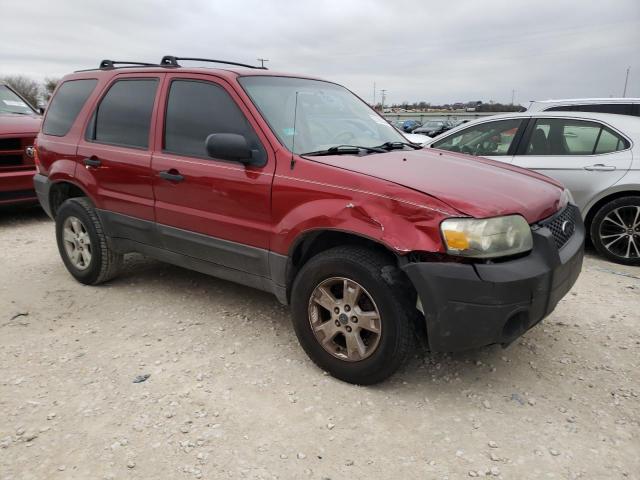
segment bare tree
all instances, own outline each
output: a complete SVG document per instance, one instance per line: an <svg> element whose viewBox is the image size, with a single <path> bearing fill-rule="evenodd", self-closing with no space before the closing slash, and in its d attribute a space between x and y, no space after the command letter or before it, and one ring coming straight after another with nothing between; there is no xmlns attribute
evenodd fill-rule
<svg viewBox="0 0 640 480"><path fill-rule="evenodd" d="M49 101L56 87L60 80L59 78L46 77L44 80L43 91L43 96L45 101Z"/></svg>
<svg viewBox="0 0 640 480"><path fill-rule="evenodd" d="M0 82L4 82L10 86L20 94L33 106L37 106L40 94L40 87L39 83L25 76L19 75L13 76L5 76L0 78Z"/></svg>

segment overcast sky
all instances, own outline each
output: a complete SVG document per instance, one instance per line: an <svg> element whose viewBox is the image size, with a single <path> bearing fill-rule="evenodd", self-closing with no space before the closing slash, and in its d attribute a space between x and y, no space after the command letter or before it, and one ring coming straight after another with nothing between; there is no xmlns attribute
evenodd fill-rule
<svg viewBox="0 0 640 480"><path fill-rule="evenodd" d="M39 78L61 76L74 70L93 67L103 58L158 62L162 55L199 56L255 63L257 57L268 58L271 69L317 76L342 83L370 102L373 96L373 83L388 90L387 103L425 101L436 103L471 100L510 102L513 89L516 102L525 104L532 99L622 95L626 67L632 67L626 95L640 97L640 0L470 0L436 1L414 0L262 1L170 0L2 0L2 26L0 30L0 75L23 74Z"/></svg>

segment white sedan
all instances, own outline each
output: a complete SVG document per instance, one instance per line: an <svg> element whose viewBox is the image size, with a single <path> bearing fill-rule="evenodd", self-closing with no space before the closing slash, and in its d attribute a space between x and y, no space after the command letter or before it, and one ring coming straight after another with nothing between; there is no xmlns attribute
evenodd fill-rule
<svg viewBox="0 0 640 480"><path fill-rule="evenodd" d="M427 147L480 156L534 170L558 180L569 188L582 214L592 242L598 252L612 261L629 265L640 265L640 147L640 118L631 116L580 112L550 112L546 111L503 114L484 118L459 126L435 138L430 138L423 144Z"/></svg>
<svg viewBox="0 0 640 480"><path fill-rule="evenodd" d="M421 145L425 145L430 139L431 141L431 137L428 136L423 134L417 134L404 132L400 132L409 142Z"/></svg>

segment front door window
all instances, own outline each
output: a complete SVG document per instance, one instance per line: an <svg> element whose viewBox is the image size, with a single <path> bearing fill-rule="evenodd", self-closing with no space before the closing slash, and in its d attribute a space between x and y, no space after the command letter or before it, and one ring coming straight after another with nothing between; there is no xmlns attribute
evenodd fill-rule
<svg viewBox="0 0 640 480"><path fill-rule="evenodd" d="M434 143L433 148L474 155L487 156L502 156L507 155L514 140L516 134L522 122L522 119L510 119L490 122L486 122L474 125L467 128Z"/></svg>

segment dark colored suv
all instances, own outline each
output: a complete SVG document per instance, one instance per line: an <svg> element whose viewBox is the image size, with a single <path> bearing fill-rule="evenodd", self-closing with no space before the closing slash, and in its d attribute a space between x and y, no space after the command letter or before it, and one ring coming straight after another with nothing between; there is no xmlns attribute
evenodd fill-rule
<svg viewBox="0 0 640 480"><path fill-rule="evenodd" d="M0 84L0 205L36 202L36 194L33 187L33 177L35 169L32 153L33 143L41 124L41 118L35 109L22 97L9 86L4 84Z"/></svg>
<svg viewBox="0 0 640 480"><path fill-rule="evenodd" d="M270 292L291 308L294 329L303 348L317 365L342 380L369 385L389 377L409 355L417 332L426 333L431 350L451 351L498 343L507 345L550 313L575 282L582 266L584 230L578 211L561 185L542 175L489 160L424 149L406 142L400 133L350 91L334 83L234 64L214 69L181 67L177 57L165 57L159 65L119 65L105 60L99 69L77 72L64 78L55 92L36 143L37 173L35 183L42 206L55 219L58 247L65 266L79 282L95 285L115 277L125 253L135 252Z"/></svg>

